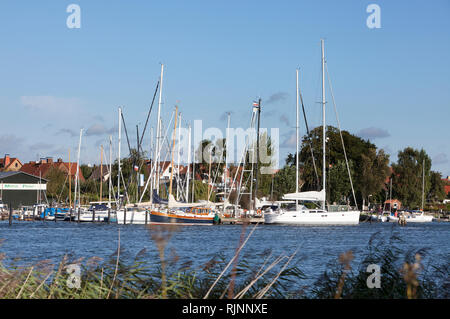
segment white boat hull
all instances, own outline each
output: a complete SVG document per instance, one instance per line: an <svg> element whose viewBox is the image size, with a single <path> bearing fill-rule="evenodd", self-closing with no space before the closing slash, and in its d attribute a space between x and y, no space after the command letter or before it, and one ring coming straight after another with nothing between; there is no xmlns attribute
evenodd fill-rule
<svg viewBox="0 0 450 319"><path fill-rule="evenodd" d="M287 211L285 212L279 212L267 214L264 215L264 220L265 224L280 224L303 225L355 225L359 224L360 211L331 212L297 212Z"/></svg>
<svg viewBox="0 0 450 319"><path fill-rule="evenodd" d="M431 216L415 216L417 217L412 217L406 218L406 222L409 223L420 223L431 222L433 221L433 217Z"/></svg>
<svg viewBox="0 0 450 319"><path fill-rule="evenodd" d="M125 214L124 210L120 210L116 212L117 216L117 223L120 224L141 224L150 223L150 212L144 210L132 211L127 211ZM146 220L146 216L147 214L147 218Z"/></svg>

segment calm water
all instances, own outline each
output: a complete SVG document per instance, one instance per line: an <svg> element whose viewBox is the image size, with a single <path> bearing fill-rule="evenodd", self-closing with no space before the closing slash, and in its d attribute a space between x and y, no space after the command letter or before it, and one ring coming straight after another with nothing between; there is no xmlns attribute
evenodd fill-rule
<svg viewBox="0 0 450 319"><path fill-rule="evenodd" d="M310 278L315 278L325 270L326 263L335 259L343 252L352 249L356 260L360 258L372 235L379 231L384 238L389 238L394 231L403 241L401 245L405 250L411 249L430 248L427 259L435 263L441 263L450 260L450 222L438 222L419 224L409 224L404 228L392 223L363 223L357 226L306 227L273 225L258 225L242 252L243 256L256 265L261 265L263 261L261 254L271 248L273 256L284 254L291 254L298 248L297 255L293 262ZM143 258L150 264L159 260L157 250L151 235L155 228L138 225L126 225L55 222L15 222L10 227L7 221L1 221L0 226L0 239L5 239L0 246L0 253L6 254L6 263L12 262L12 258L20 257L20 263L30 264L45 259L51 259L57 264L65 254L72 254L75 258L96 256L107 260L115 254L118 244L119 228L121 246L124 250L122 258L132 260L142 249L146 249ZM194 269L210 260L215 254L222 252L231 259L239 242L243 228L238 225L221 225L219 226L191 226L177 227L178 231L173 233L168 245L167 255L176 254L181 261L192 260ZM247 234L255 225L248 225L245 230Z"/></svg>

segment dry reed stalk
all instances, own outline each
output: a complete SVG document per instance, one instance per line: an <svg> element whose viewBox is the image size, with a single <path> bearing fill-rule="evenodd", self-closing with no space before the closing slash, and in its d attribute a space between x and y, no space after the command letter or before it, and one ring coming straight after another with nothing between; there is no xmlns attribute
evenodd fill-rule
<svg viewBox="0 0 450 319"><path fill-rule="evenodd" d="M16 299L19 299L27 282L28 282L28 280L34 268L33 266L32 266L26 278L26 279L23 284L17 296L16 295Z"/></svg>
<svg viewBox="0 0 450 319"><path fill-rule="evenodd" d="M238 258L237 257L233 263L233 267L231 271L231 279L228 290L228 299L233 299L235 282L236 276L236 270ZM241 228L241 233L238 246L237 246L236 250L235 255L239 256L239 247L241 246L244 239L247 223L243 223L242 227Z"/></svg>
<svg viewBox="0 0 450 319"><path fill-rule="evenodd" d="M50 292L48 296L48 299L51 299L52 296L56 285L57 285L57 281L59 276L61 272L64 267L65 263L67 260L67 255L64 255L64 256L58 267L57 273L56 273L54 278L50 287Z"/></svg>
<svg viewBox="0 0 450 319"><path fill-rule="evenodd" d="M270 283L264 288L256 295L256 299L261 299L273 285L288 265L296 254L297 253L297 249L290 257L287 262L286 262L282 268L274 278L271 283Z"/></svg>
<svg viewBox="0 0 450 319"><path fill-rule="evenodd" d="M102 266L101 271L101 277L100 286L99 295L99 299L101 299L102 295L103 283L103 279L104 269Z"/></svg>
<svg viewBox="0 0 450 319"><path fill-rule="evenodd" d="M44 284L53 273L53 271L50 271L48 275L46 277L36 289L30 296L30 300L34 295Z"/></svg>
<svg viewBox="0 0 450 319"><path fill-rule="evenodd" d="M236 293L235 299L242 299L242 298L247 291L261 278L274 267L278 264L285 258L287 258L287 256L280 256L276 258L274 262L267 267L262 273L258 272L257 276L242 290L237 294Z"/></svg>
<svg viewBox="0 0 450 319"><path fill-rule="evenodd" d="M116 265L114 274L113 279L113 280L109 289L108 293L106 297L108 300L113 287L117 275L118 269L118 267L120 255L120 227L118 230L118 250L116 261Z"/></svg>
<svg viewBox="0 0 450 319"><path fill-rule="evenodd" d="M212 290L217 283L226 271L237 257L239 255L237 255L242 249L245 245L253 233L257 226L258 226L259 222L255 224L255 225L249 234L246 239L235 254L234 256L227 265L224 269L219 275L216 279L215 281L209 289L205 296L204 295L203 299L207 299Z"/></svg>

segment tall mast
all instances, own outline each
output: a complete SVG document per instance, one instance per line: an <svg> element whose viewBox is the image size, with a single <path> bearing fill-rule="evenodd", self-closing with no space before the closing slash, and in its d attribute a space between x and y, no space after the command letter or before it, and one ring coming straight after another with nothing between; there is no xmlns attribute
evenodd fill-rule
<svg viewBox="0 0 450 319"><path fill-rule="evenodd" d="M111 198L112 180L112 137L110 134L110 143L109 160L109 192L108 203L108 207L111 208Z"/></svg>
<svg viewBox="0 0 450 319"><path fill-rule="evenodd" d="M102 201L102 192L103 176L103 145L101 145L101 157L100 174L100 204Z"/></svg>
<svg viewBox="0 0 450 319"><path fill-rule="evenodd" d="M192 200L190 201L194 202L195 197L194 196L195 192L194 194L195 186L195 164L196 166L195 157L195 148L193 151L193 158L192 162L193 168L193 173L192 177L193 181L192 189L191 194L192 192Z"/></svg>
<svg viewBox="0 0 450 319"><path fill-rule="evenodd" d="M69 174L68 172L69 180L69 205L70 209L72 207L71 196L71 170L70 153L70 147L68 151L69 155Z"/></svg>
<svg viewBox="0 0 450 319"><path fill-rule="evenodd" d="M298 184L299 186L299 170L298 159L299 139L299 88L299 70L297 67L296 72L296 166L295 164L296 170L296 185L295 192L298 193L299 191ZM296 200L296 210L298 210L298 200Z"/></svg>
<svg viewBox="0 0 450 319"><path fill-rule="evenodd" d="M186 202L189 202L189 188L190 168L191 150L191 127L189 124L188 129L188 147L187 164L186 183Z"/></svg>
<svg viewBox="0 0 450 319"><path fill-rule="evenodd" d="M117 202L118 200L117 210L120 206L120 186L121 166L121 153L120 155L121 147L121 109L119 106L118 113L118 126L119 124L118 131L118 175L117 188L118 186L117 195Z"/></svg>
<svg viewBox="0 0 450 319"><path fill-rule="evenodd" d="M153 170L154 164L154 156L152 156L153 148L153 127L151 127L150 132L150 148L149 152L150 166L150 174L149 179L151 177L152 182L150 183L149 194L150 199L150 203L153 203L153 195L152 197L153 191L153 177L155 173Z"/></svg>
<svg viewBox="0 0 450 319"><path fill-rule="evenodd" d="M227 153L226 148L225 151L225 162L224 177L225 175L224 182L224 197L226 200L227 196L226 197L227 190L227 186L228 172ZM227 126L226 137L225 142L225 146L230 145L228 144L229 140L230 120L230 117L231 113L229 112L226 114L228 115Z"/></svg>
<svg viewBox="0 0 450 319"><path fill-rule="evenodd" d="M326 162L325 164L326 158L326 140L325 109L325 75L324 66L325 62L324 49L324 41L325 40L321 39L322 64L322 110L323 116L322 120L323 132L323 168L323 191L325 195L324 200L322 204L322 209L325 209L326 203Z"/></svg>
<svg viewBox="0 0 450 319"><path fill-rule="evenodd" d="M173 174L174 168L174 150L175 144L176 138L175 140L177 126L178 112L178 106L176 106L175 111L175 119L173 137L172 149L171 160L171 171L169 189L169 198L170 200L170 195L172 195Z"/></svg>
<svg viewBox="0 0 450 319"><path fill-rule="evenodd" d="M159 169L160 171L159 160L160 141L161 137L161 114L162 94L163 82L164 64L161 64L160 86L159 94L158 109L157 121L156 136L155 160L156 164L156 181L155 183L157 194L159 194Z"/></svg>
<svg viewBox="0 0 450 319"><path fill-rule="evenodd" d="M179 200L180 192L180 171L180 154L181 148L180 150L181 144L180 142L181 138L181 126L182 114L180 111L179 115L179 119L178 136L178 142L177 161L177 200Z"/></svg>
<svg viewBox="0 0 450 319"><path fill-rule="evenodd" d="M137 160L135 166L137 166L136 175L136 201L137 203L140 197L140 155L140 149L139 136L138 125L136 125L137 141Z"/></svg>
<svg viewBox="0 0 450 319"><path fill-rule="evenodd" d="M261 98L258 99L257 119L257 123L256 140L257 138L256 145L256 165L255 186L255 191L253 197L254 209L256 212L256 200L258 188L258 181L259 161L259 149L260 133L259 135L260 128L260 124L261 104Z"/></svg>
<svg viewBox="0 0 450 319"><path fill-rule="evenodd" d="M425 160L423 160L422 170L423 170L422 187L422 212L424 208L424 194L425 180L424 175L425 177L425 167L424 169L425 164Z"/></svg>
<svg viewBox="0 0 450 319"><path fill-rule="evenodd" d="M77 194L80 195L78 191L79 187L79 164L80 158L81 142L83 129L80 129L79 143L78 147L77 164L76 174L75 189L74 207L75 207L77 198ZM80 198L78 198L78 202L80 202Z"/></svg>

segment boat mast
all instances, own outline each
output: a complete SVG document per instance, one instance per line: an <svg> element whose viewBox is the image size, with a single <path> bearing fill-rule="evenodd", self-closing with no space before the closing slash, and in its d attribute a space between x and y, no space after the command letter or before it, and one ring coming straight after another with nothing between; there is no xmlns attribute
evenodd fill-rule
<svg viewBox="0 0 450 319"><path fill-rule="evenodd" d="M425 160L423 160L422 170L423 170L422 187L422 213L424 209L424 194L425 180L424 175L425 177L425 170L424 166L425 164Z"/></svg>
<svg viewBox="0 0 450 319"><path fill-rule="evenodd" d="M326 120L325 113L325 77L324 70L325 70L324 66L325 62L324 51L324 41L325 40L321 39L322 64L322 117L323 149L323 159L322 157L323 163L322 167L323 171L323 185L324 199L322 205L322 209L326 210L325 209L326 205L326 162L325 164L326 158L326 133L325 118Z"/></svg>
<svg viewBox="0 0 450 319"><path fill-rule="evenodd" d="M78 193L79 185L79 164L80 158L81 142L83 129L80 129L79 144L78 148L77 163L76 177L75 184L75 194L74 203L74 207L75 209L76 201L78 199L79 203L80 202L80 198L79 197L77 198L77 194L77 192L80 197L80 194Z"/></svg>
<svg viewBox="0 0 450 319"><path fill-rule="evenodd" d="M195 148L194 146L193 153L193 160L192 158L193 172L192 176L193 182L192 189L191 194L192 192L192 198L191 202L194 202L195 196L194 189L195 191L195 164L196 166L195 157Z"/></svg>
<svg viewBox="0 0 450 319"><path fill-rule="evenodd" d="M110 134L110 143L109 160L109 188L108 207L111 208L111 198L112 180L112 137Z"/></svg>
<svg viewBox="0 0 450 319"><path fill-rule="evenodd" d="M261 104L261 98L259 98L258 101L257 118L256 145L256 166L255 185L255 189L253 197L254 210L256 211L256 202L258 187L258 181L259 161L259 153L260 133L259 135L260 128L260 124Z"/></svg>
<svg viewBox="0 0 450 319"><path fill-rule="evenodd" d="M226 200L227 196L227 188L228 172L227 153L228 153L226 149L225 150L225 160L224 179L224 197ZM227 123L227 127L225 143L226 148L228 148L229 137L230 123L230 118L231 112L227 112L228 118Z"/></svg>
<svg viewBox="0 0 450 319"><path fill-rule="evenodd" d="M155 176L156 178L155 183L157 194L159 194L159 172L160 168L159 163L159 152L160 148L161 130L161 110L162 96L163 80L164 64L161 64L160 86L159 94L158 107L157 123L156 134L156 145L155 152L156 172Z"/></svg>
<svg viewBox="0 0 450 319"><path fill-rule="evenodd" d="M68 173L69 181L69 205L70 209L72 207L71 196L71 170L70 153L70 147L68 151L69 155L69 169Z"/></svg>
<svg viewBox="0 0 450 319"><path fill-rule="evenodd" d="M189 202L189 188L190 168L191 150L191 125L189 125L188 128L188 147L187 164L186 183L186 202Z"/></svg>
<svg viewBox="0 0 450 319"><path fill-rule="evenodd" d="M102 201L102 192L103 176L103 147L101 144L101 157L100 174L100 205Z"/></svg>
<svg viewBox="0 0 450 319"><path fill-rule="evenodd" d="M118 131L118 175L117 188L118 186L117 195L117 203L118 201L117 209L119 209L120 205L120 186L121 166L121 157L120 159L121 153L120 155L121 149L121 109L119 106L118 113L118 122L119 120L118 126L119 124Z"/></svg>
<svg viewBox="0 0 450 319"><path fill-rule="evenodd" d="M180 111L179 118L178 137L178 142L177 161L177 185L177 200L179 200L181 184L180 183L180 154L181 148L180 150L181 144L180 142L181 138L181 126L182 114Z"/></svg>
<svg viewBox="0 0 450 319"><path fill-rule="evenodd" d="M297 67L296 72L296 166L295 164L296 170L296 185L295 192L298 193L299 191L298 187L299 183L299 170L298 159L299 139L299 88L299 81L298 77L299 73L299 69ZM296 200L296 210L298 210L298 200Z"/></svg>
<svg viewBox="0 0 450 319"><path fill-rule="evenodd" d="M174 164L174 150L175 144L176 138L175 140L177 126L178 112L178 106L176 106L175 109L175 120L174 124L173 141L172 145L171 164L171 171L169 189L169 201L172 194L172 188L173 178Z"/></svg>

